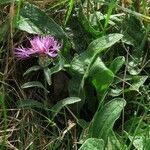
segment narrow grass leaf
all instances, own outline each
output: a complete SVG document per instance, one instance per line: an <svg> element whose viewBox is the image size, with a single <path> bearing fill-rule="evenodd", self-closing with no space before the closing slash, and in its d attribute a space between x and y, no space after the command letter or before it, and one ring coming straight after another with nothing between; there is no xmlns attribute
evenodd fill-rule
<svg viewBox="0 0 150 150"><path fill-rule="evenodd" d="M109 5L107 15L104 26L105 31L107 27L110 19L110 17L114 8L116 4L115 5L116 1L117 0L112 0L110 4Z"/></svg>
<svg viewBox="0 0 150 150"><path fill-rule="evenodd" d="M67 14L65 22L65 27L71 15L73 8L74 4L74 0L70 0L69 4L69 8Z"/></svg>

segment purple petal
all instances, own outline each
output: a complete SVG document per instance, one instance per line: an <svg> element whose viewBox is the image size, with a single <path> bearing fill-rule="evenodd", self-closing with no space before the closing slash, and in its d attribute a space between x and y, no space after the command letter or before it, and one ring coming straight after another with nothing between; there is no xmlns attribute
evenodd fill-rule
<svg viewBox="0 0 150 150"><path fill-rule="evenodd" d="M46 54L53 58L57 56L59 54L55 52L50 52Z"/></svg>
<svg viewBox="0 0 150 150"><path fill-rule="evenodd" d="M24 59L29 57L33 55L41 55L45 54L53 58L57 56L58 54L58 52L62 46L53 36L47 36L43 37L41 36L37 36L32 39L29 39L31 46L30 48L25 48L21 46L21 47L15 49L15 53L16 57L20 59Z"/></svg>
<svg viewBox="0 0 150 150"><path fill-rule="evenodd" d="M29 52L28 54L28 49L24 48L22 46L18 48L15 48L15 49L14 53L18 59L23 59L31 57L30 56Z"/></svg>

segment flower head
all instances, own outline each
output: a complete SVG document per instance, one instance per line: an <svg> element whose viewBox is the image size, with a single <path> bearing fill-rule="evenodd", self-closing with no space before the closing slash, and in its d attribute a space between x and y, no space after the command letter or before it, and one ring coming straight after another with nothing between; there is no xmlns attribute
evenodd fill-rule
<svg viewBox="0 0 150 150"><path fill-rule="evenodd" d="M38 36L34 37L35 38L29 40L31 45L32 46L28 48L24 48L23 46L16 48L15 49L15 54L18 59L25 59L30 57L34 55L40 56L41 55L47 55L51 57L52 58L56 57L58 54L59 49L61 48L61 44L59 43L58 42L54 37L50 36L44 36L46 37L39 36Z"/></svg>

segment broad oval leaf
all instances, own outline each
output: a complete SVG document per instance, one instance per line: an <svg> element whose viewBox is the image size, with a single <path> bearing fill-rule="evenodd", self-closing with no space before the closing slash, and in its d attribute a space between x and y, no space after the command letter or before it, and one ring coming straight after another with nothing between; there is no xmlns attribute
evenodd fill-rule
<svg viewBox="0 0 150 150"><path fill-rule="evenodd" d="M94 117L91 125L89 129L89 133L90 137L101 138L105 140L103 141L106 141L108 137L109 133L113 127L113 126L115 122L119 117L121 113L121 112L124 107L126 103L124 99L120 98L115 98L117 99L114 99L104 105L101 109L97 111Z"/></svg>
<svg viewBox="0 0 150 150"><path fill-rule="evenodd" d="M123 36L122 34L114 33L115 34L110 34L99 38L95 40L92 42L91 43L88 47L86 51L75 57L74 58L71 64L71 68L73 72L83 74L85 73L85 71L92 62L93 64L93 59L95 59L95 57L98 57L100 53L113 45L120 40Z"/></svg>
<svg viewBox="0 0 150 150"><path fill-rule="evenodd" d="M86 140L79 149L80 150L104 150L104 141L101 139L94 138L90 138Z"/></svg>
<svg viewBox="0 0 150 150"><path fill-rule="evenodd" d="M93 55L96 53L100 53L106 49L110 47L120 40L123 36L122 34L116 33L112 33L114 34L109 34L105 36L101 37L97 39L92 42L91 43L88 47L87 52L88 50L90 54Z"/></svg>
<svg viewBox="0 0 150 150"><path fill-rule="evenodd" d="M41 11L39 8L34 5L27 3L26 3L25 7L20 10L20 17L18 21L17 22L17 28L18 28L29 33L34 34L50 34L59 38L63 39L67 37L65 33L61 27L52 19L48 17L45 13L46 12Z"/></svg>

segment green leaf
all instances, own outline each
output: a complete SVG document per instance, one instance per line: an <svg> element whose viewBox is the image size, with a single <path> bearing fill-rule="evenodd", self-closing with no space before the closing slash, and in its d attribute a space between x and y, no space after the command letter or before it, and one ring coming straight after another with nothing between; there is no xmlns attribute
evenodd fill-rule
<svg viewBox="0 0 150 150"><path fill-rule="evenodd" d="M104 25L104 30L105 32L108 25L110 18L110 17L112 13L114 8L115 8L116 4L116 0L112 0L109 4L107 13L107 17L106 17Z"/></svg>
<svg viewBox="0 0 150 150"><path fill-rule="evenodd" d="M93 67L94 64L99 58L100 53L104 51L105 50L110 47L122 38L122 34L121 34L115 33L117 34L110 34L97 39L92 42L88 47L86 51L75 57L71 63L71 67L72 75L75 76L81 77L81 82L75 83L78 84L76 87L78 91L79 92L75 92L79 95L76 95L81 98L82 95L82 105L80 102L80 107L77 109L81 110L80 109L84 103L83 92L84 94L84 83L88 76L89 76L90 72L91 69L95 67ZM93 77L93 84L98 87L97 88L98 89L102 91L103 94L109 86L113 78L113 73L109 70L107 68L107 71L103 73L108 74L107 76L109 77L106 81L105 85L102 88L102 83L100 88L98 85L100 83L96 81L98 81L98 79L101 83L101 81L105 82L104 80L99 80L99 75L98 74L98 73L93 75L96 77ZM101 64L98 64L101 68L99 69L99 70L104 67L102 65L102 68L101 66L102 62ZM105 77L104 75L103 79Z"/></svg>
<svg viewBox="0 0 150 150"><path fill-rule="evenodd" d="M53 65L55 66L52 67L48 69L50 69L51 75L56 73L62 70L63 68L65 63L63 59L60 57L59 60L59 62Z"/></svg>
<svg viewBox="0 0 150 150"><path fill-rule="evenodd" d="M135 59L133 60L129 60L129 61L127 65L128 68L128 72L132 75L139 75L142 70L139 68L140 62L139 64L139 60ZM134 56L134 58L135 58L135 57Z"/></svg>
<svg viewBox="0 0 150 150"><path fill-rule="evenodd" d="M30 99L28 100L22 100L18 101L17 105L19 109L20 108L31 108L29 107L42 108L43 110L44 106L42 103L41 103L35 100Z"/></svg>
<svg viewBox="0 0 150 150"><path fill-rule="evenodd" d="M116 58L112 61L112 62L109 68L114 74L116 74L125 62L125 57L124 56L120 56Z"/></svg>
<svg viewBox="0 0 150 150"><path fill-rule="evenodd" d="M85 50L87 47L89 43L90 41L91 43L91 39L88 34L83 28L77 17L78 16L74 16L70 18L69 23L69 30L66 31L69 37L70 41L72 44L72 48L75 49L78 54L84 51L85 51Z"/></svg>
<svg viewBox="0 0 150 150"><path fill-rule="evenodd" d="M39 70L43 68L40 66L33 66L28 69L27 70L23 75L26 75L34 71L34 72Z"/></svg>
<svg viewBox="0 0 150 150"><path fill-rule="evenodd" d="M97 92L99 101L103 102L101 100L105 97L102 97L106 94L105 93L108 89L114 78L114 75L111 70L109 70L101 60L99 57L95 62L91 68L89 75L91 78L92 83L95 87Z"/></svg>
<svg viewBox="0 0 150 150"><path fill-rule="evenodd" d="M95 56L97 58L101 52L102 52L113 45L120 40L123 36L122 34L114 33L115 34L110 34L99 38L90 43L90 45L88 47L86 51L75 57L74 58L71 64L71 69L72 67L73 72L77 73L84 74L86 69L87 69L90 64L90 66L92 65L94 60L95 60Z"/></svg>
<svg viewBox="0 0 150 150"><path fill-rule="evenodd" d="M69 90L69 95L72 96L76 96L81 98L82 100L82 101L72 106L72 108L75 112L76 110L78 114L79 113L85 101L85 90L84 89L80 89L80 85L82 82L82 76L78 75L74 76L73 76L71 80L69 81L68 92Z"/></svg>
<svg viewBox="0 0 150 150"><path fill-rule="evenodd" d="M122 34L116 33L112 33L114 34L109 34L105 36L99 38L93 41L89 46L87 50L89 53L90 54L94 54L96 51L96 53L100 53L113 45L120 40L123 36Z"/></svg>
<svg viewBox="0 0 150 150"><path fill-rule="evenodd" d="M31 108L37 108L47 110L47 106L46 108L45 105L42 103L38 101L32 99L29 99L25 100L21 100L17 101L17 107L20 108L26 108L24 109L28 108L26 109ZM43 115L43 117L47 120L49 124L54 125L55 125L55 123L47 117Z"/></svg>
<svg viewBox="0 0 150 150"><path fill-rule="evenodd" d="M74 76L70 79L68 87L69 95L72 96L77 96L78 94L79 89L78 89L82 79L82 76Z"/></svg>
<svg viewBox="0 0 150 150"><path fill-rule="evenodd" d="M135 16L130 16L126 16L125 20L122 22L121 23L121 27L123 27L123 32L122 32L124 36L123 40L125 43L133 45L133 49L130 54L131 54L133 58L132 58L127 61L134 61L134 65L137 64L137 65L132 67L132 64L131 66L133 69L133 73L135 73L141 71L138 68L138 62L141 65L145 47L150 30L150 25L144 26L143 26L141 22L141 18L146 19L145 16L139 13L140 14L136 13L135 11ZM135 18L136 14L139 15L140 19ZM147 18L148 20L150 19L148 18ZM132 69L131 72L132 74ZM135 72L134 71L135 69Z"/></svg>
<svg viewBox="0 0 150 150"><path fill-rule="evenodd" d="M49 91L44 87L42 83L38 81L30 81L32 82L28 82L22 85L21 88L26 89L27 88L36 87L44 89L47 93Z"/></svg>
<svg viewBox="0 0 150 150"><path fill-rule="evenodd" d="M104 150L104 141L101 139L94 138L91 138L87 139L79 149L80 150Z"/></svg>
<svg viewBox="0 0 150 150"><path fill-rule="evenodd" d="M78 18L83 27L84 27L85 31L94 37L100 36L101 34L101 32L97 30L94 29L91 24L89 20L88 20L83 12L82 8L80 8L78 16Z"/></svg>
<svg viewBox="0 0 150 150"><path fill-rule="evenodd" d="M142 85L143 87L143 85L148 78L148 76L137 76L133 77L133 79L134 80L132 84L132 86L130 86L129 90L132 90L139 91L139 89Z"/></svg>
<svg viewBox="0 0 150 150"><path fill-rule="evenodd" d="M97 28L98 28L100 27L104 30L101 24L102 20L104 23L104 19L105 21L106 19L108 15L108 14L103 15L102 12L98 11L94 11L96 12L90 14L89 18L90 22L92 25L93 26ZM121 22L122 20L121 16L122 17L125 15L121 13L120 14L118 13L116 14L112 14L109 19L108 24L109 22L109 25L113 26L117 23L114 22Z"/></svg>
<svg viewBox="0 0 150 150"><path fill-rule="evenodd" d="M108 89L114 78L114 74L109 70L101 60L102 59L98 58L97 59L91 68L89 72L89 81L92 82L92 83L96 89L96 90L98 94L99 100L100 102L100 100L103 96L103 95ZM82 76L80 75L76 76L73 76L69 82L69 88L68 86L69 94L72 96L77 96L79 93L79 87L81 83L82 79Z"/></svg>
<svg viewBox="0 0 150 150"><path fill-rule="evenodd" d="M70 0L69 4L69 8L67 14L65 22L65 27L71 15L73 8L74 4L74 0Z"/></svg>
<svg viewBox="0 0 150 150"><path fill-rule="evenodd" d="M115 133L112 129L109 134L108 141L106 147L107 150L111 150L109 149L116 150L120 150L122 146L123 145L124 145L124 150L127 150L127 146L126 146L124 142L123 144L123 141L122 137L118 136L120 135L115 134Z"/></svg>
<svg viewBox="0 0 150 150"><path fill-rule="evenodd" d="M50 85L52 84L51 77L51 70L48 68L44 68L44 75L46 80L49 86Z"/></svg>
<svg viewBox="0 0 150 150"><path fill-rule="evenodd" d="M20 17L17 23L17 28L18 28L29 33L34 34L49 34L57 37L62 39L66 38L66 35L62 28L52 19L48 17L45 13L46 12L41 11L39 8L34 5L27 3L26 3L25 7L20 10Z"/></svg>
<svg viewBox="0 0 150 150"><path fill-rule="evenodd" d="M77 121L78 125L84 129L88 127L89 123L82 119L78 119Z"/></svg>
<svg viewBox="0 0 150 150"><path fill-rule="evenodd" d="M128 16L121 22L121 27L120 24L119 25L121 28L122 26L123 34L124 36L122 40L126 43L132 45L136 47L140 46L143 36L142 30L140 29L142 29L141 25L142 25L140 22L140 20L132 16Z"/></svg>
<svg viewBox="0 0 150 150"><path fill-rule="evenodd" d="M115 98L117 99L114 99L104 105L101 109L97 111L94 117L92 123L91 121L91 126L89 128L89 135L90 137L101 138L105 140L103 141L107 141L108 136L113 127L113 126L115 122L119 117L121 113L121 112L124 107L126 103L124 99L120 98Z"/></svg>
<svg viewBox="0 0 150 150"><path fill-rule="evenodd" d="M148 138L149 130L149 123L145 122L146 121L142 119L144 118L143 116L137 117L135 116L131 118L126 122L125 121L124 132L129 139L130 141L130 145L129 143L128 149L132 149L130 148L134 146L136 148L134 149L141 150L150 150L146 148L146 144L149 140L148 141L149 137Z"/></svg>
<svg viewBox="0 0 150 150"><path fill-rule="evenodd" d="M117 87L113 89L112 87L110 91L109 90L109 95L113 97L116 97L122 94L123 91L122 88L118 87L120 88Z"/></svg>
<svg viewBox="0 0 150 150"><path fill-rule="evenodd" d="M76 103L80 101L81 101L81 99L77 97L68 97L70 98L66 98L56 103L58 104L55 105L51 108L52 112L52 118L54 119L55 116L59 113L62 108L68 105Z"/></svg>
<svg viewBox="0 0 150 150"><path fill-rule="evenodd" d="M144 148L144 140L142 136L141 135L137 136L139 135L132 137L134 136L130 136L129 134L129 138L131 142L133 139L133 144L136 149L139 150L143 150Z"/></svg>

